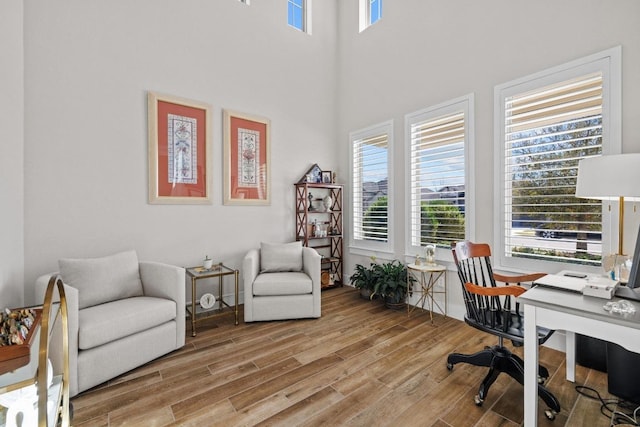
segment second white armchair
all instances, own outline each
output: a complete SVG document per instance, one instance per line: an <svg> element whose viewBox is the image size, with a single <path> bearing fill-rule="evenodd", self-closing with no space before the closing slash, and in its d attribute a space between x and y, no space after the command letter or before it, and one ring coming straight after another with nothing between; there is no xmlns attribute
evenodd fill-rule
<svg viewBox="0 0 640 427"><path fill-rule="evenodd" d="M252 249L246 255L243 261L244 307L244 322L307 318L317 318L321 316L321 257L315 249L301 246L301 242L280 244L262 243L260 249Z"/></svg>

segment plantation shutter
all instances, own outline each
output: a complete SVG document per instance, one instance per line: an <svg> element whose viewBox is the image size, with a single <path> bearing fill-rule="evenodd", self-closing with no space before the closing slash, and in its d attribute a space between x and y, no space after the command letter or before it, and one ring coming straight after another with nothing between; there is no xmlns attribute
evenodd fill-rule
<svg viewBox="0 0 640 427"><path fill-rule="evenodd" d="M388 133L383 133L353 141L353 228L354 239L382 242L388 242L388 221L389 217L388 200Z"/></svg>
<svg viewBox="0 0 640 427"><path fill-rule="evenodd" d="M561 261L581 259L581 263L599 265L601 256L601 245L586 245L587 236L601 241L602 223L600 201L574 198L578 163L581 158L602 155L602 73L595 73L505 98L505 241L506 255Z"/></svg>
<svg viewBox="0 0 640 427"><path fill-rule="evenodd" d="M430 243L448 247L451 243L465 238L464 216L465 212L465 117L464 112L456 112L448 115L423 120L419 119L410 124L411 134L411 165L410 174L411 196L411 237L413 246L423 246Z"/></svg>

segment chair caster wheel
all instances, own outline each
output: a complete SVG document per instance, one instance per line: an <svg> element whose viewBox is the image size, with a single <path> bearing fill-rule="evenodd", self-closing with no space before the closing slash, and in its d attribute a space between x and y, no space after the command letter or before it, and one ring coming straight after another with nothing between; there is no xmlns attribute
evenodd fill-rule
<svg viewBox="0 0 640 427"><path fill-rule="evenodd" d="M447 370L451 371L453 370L453 366L455 366L451 363L447 363Z"/></svg>
<svg viewBox="0 0 640 427"><path fill-rule="evenodd" d="M474 397L474 401L477 407L478 406L482 406L484 400L478 395L475 395Z"/></svg>
<svg viewBox="0 0 640 427"><path fill-rule="evenodd" d="M552 421L555 419L556 415L556 414L553 410L549 409L548 409L544 411L546 418Z"/></svg>

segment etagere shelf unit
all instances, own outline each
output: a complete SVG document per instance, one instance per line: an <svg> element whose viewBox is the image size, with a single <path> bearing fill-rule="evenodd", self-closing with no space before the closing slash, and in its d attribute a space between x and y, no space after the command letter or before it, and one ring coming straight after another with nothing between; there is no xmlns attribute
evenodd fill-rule
<svg viewBox="0 0 640 427"><path fill-rule="evenodd" d="M303 246L315 248L322 257L322 288L324 289L343 285L343 185L326 183L310 183L304 182L295 184L295 203L296 219L295 230L296 240L301 241Z"/></svg>

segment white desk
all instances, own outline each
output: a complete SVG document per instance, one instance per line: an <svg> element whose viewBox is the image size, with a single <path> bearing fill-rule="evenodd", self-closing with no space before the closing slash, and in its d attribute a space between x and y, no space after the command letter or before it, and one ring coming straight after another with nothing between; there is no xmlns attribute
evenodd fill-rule
<svg viewBox="0 0 640 427"><path fill-rule="evenodd" d="M640 303L632 301L637 311L632 315L611 314L602 308L607 300L559 290L538 287L534 287L520 296L517 300L524 305L525 327L524 356L525 365L524 406L524 426L528 427L537 426L538 399L537 395L538 349L536 327L540 326L556 330L566 330L566 376L569 381L575 381L575 333L606 340L618 344L631 351L640 353ZM613 301L620 299L615 297Z"/></svg>

